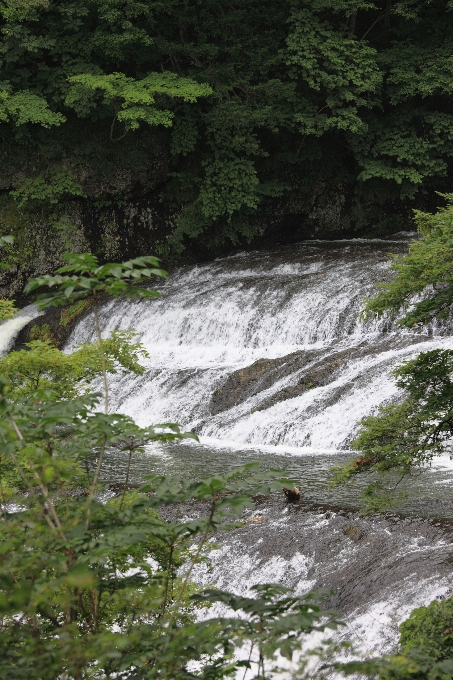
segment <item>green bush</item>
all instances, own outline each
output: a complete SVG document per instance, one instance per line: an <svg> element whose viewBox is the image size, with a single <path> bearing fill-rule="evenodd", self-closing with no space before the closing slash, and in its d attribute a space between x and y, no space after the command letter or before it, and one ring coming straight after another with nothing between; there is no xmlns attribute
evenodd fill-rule
<svg viewBox="0 0 453 680"><path fill-rule="evenodd" d="M453 597L443 601L433 601L430 605L413 610L408 619L400 625L400 644L404 653L415 647L421 647L425 649L429 656L436 660L441 660L453 658Z"/></svg>

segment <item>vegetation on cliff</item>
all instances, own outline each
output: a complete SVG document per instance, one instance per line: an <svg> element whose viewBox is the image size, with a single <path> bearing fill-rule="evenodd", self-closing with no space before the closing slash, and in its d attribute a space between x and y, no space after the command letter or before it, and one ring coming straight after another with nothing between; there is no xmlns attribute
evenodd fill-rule
<svg viewBox="0 0 453 680"><path fill-rule="evenodd" d="M352 0L244 0L240 3L209 0L197 3L175 0L165 3L110 0L22 0L5 0L0 7L0 162L1 186L0 217L6 233L16 234L16 245L8 252L12 277L25 276L33 261L37 272L52 271L68 247L91 251L102 259L121 254L128 257L149 253L150 244L169 257L194 244L198 255L217 255L229 244L243 243L262 236L299 237L360 229L393 229L409 219L411 206L431 207L435 189L448 190L453 154L451 100L452 76L450 3L446 0L399 2Z"/></svg>

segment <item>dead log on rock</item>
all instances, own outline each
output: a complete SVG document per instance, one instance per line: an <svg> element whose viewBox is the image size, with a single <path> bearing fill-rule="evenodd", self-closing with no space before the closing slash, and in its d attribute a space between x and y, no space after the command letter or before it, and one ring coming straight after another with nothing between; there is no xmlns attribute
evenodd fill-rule
<svg viewBox="0 0 453 680"><path fill-rule="evenodd" d="M285 488L283 488L283 491L288 501L291 502L299 501L300 499L300 491L298 487L296 486L295 485L293 490Z"/></svg>

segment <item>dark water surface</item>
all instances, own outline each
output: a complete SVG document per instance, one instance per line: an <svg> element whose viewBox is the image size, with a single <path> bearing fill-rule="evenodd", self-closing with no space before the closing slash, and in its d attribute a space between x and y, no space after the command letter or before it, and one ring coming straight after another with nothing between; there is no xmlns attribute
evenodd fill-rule
<svg viewBox="0 0 453 680"><path fill-rule="evenodd" d="M214 447L207 445L181 442L176 444L148 446L145 453L134 454L130 477L130 482L139 484L149 474L161 474L193 481L210 476L221 475L239 466L258 460L262 470L281 470L301 488L303 502L357 508L360 504L360 493L370 481L368 474L361 476L352 484L327 490L332 467L345 462L353 456L351 452L324 454L285 455L261 450ZM405 494L394 507L397 512L405 515L410 514L426 517L453 518L452 470L453 463L446 455L441 464L406 477L397 487L397 494ZM120 482L125 479L127 460L124 453L111 451L106 454L103 475L105 481ZM389 489L401 479L396 476L385 476Z"/></svg>

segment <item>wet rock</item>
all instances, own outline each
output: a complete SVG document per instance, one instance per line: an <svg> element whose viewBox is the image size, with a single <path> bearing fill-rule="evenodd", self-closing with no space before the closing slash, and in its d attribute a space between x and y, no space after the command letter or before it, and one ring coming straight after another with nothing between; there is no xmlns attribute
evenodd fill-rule
<svg viewBox="0 0 453 680"><path fill-rule="evenodd" d="M276 380L295 371L298 365L303 365L309 362L315 352L306 352L298 351L277 359L259 359L251 365L236 371L230 375L224 385L213 393L210 406L211 413L215 415L232 407L255 395L273 385Z"/></svg>
<svg viewBox="0 0 453 680"><path fill-rule="evenodd" d="M324 606L340 611L342 616L360 615L380 603L399 616L407 615L411 609L442 595L451 585L451 562L453 558L452 521L443 521L441 526L434 520L413 517L408 524L403 517L361 517L358 513L301 503L297 505L285 505L282 501L267 499L250 512L250 519L266 513L265 521L246 521L242 527L229 532L219 532L215 538L216 547L211 554L211 566L209 571L202 565L195 570L195 581L243 593L256 582L278 582L289 587L297 587L301 592L324 587L332 593Z"/></svg>
<svg viewBox="0 0 453 680"><path fill-rule="evenodd" d="M352 541L357 541L364 537L365 533L362 528L355 524L351 524L343 529L343 534L349 537Z"/></svg>
<svg viewBox="0 0 453 680"><path fill-rule="evenodd" d="M341 358L342 352L337 352L330 362L323 361L320 365L316 363L316 358L323 355L320 350L300 351L274 359L259 359L250 366L237 370L229 376L224 385L214 392L211 399L210 410L213 415L222 412L271 387L280 380L292 374L299 372L311 364L310 369L301 375L297 383L284 388L255 408L254 411L265 409L277 402L295 397L312 388L327 384L331 381L333 372L345 365Z"/></svg>
<svg viewBox="0 0 453 680"><path fill-rule="evenodd" d="M266 397L253 408L252 412L268 409L279 402L297 397L311 389L328 385L338 378L348 362L393 348L424 341L424 337L410 336L401 338L389 337L383 334L381 342L371 346L367 342L362 342L356 346L326 354L326 349L300 350L284 356L273 359L259 359L249 366L234 371L220 387L213 392L210 403L210 413L215 415L236 406L268 389L289 376L289 384Z"/></svg>
<svg viewBox="0 0 453 680"><path fill-rule="evenodd" d="M299 396L308 390L318 387L326 385L333 381L342 368L346 365L345 356L342 355L350 354L349 349L345 352L339 352L330 360L320 362L311 367L300 376L297 384L288 386L279 391L264 401L253 409L254 412L264 410L279 402L287 400Z"/></svg>

